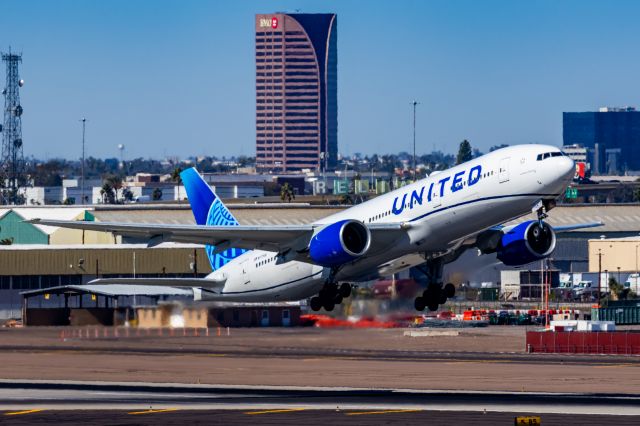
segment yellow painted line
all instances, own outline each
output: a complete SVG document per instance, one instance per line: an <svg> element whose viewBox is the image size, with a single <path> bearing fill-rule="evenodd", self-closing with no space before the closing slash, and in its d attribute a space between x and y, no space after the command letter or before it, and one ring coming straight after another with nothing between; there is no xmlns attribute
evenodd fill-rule
<svg viewBox="0 0 640 426"><path fill-rule="evenodd" d="M32 409L30 410L18 411L12 412L8 412L3 415L9 416L20 415L35 413L43 411L42 409Z"/></svg>
<svg viewBox="0 0 640 426"><path fill-rule="evenodd" d="M345 414L349 416L364 415L377 415L382 414L405 413L420 412L424 410L416 409L403 409L401 410L383 410L379 411L357 412L350 412Z"/></svg>
<svg viewBox="0 0 640 426"><path fill-rule="evenodd" d="M178 411L178 409L176 408L170 408L168 409L151 409L143 411L130 412L127 414L132 415L137 415L150 414L167 412L171 412Z"/></svg>
<svg viewBox="0 0 640 426"><path fill-rule="evenodd" d="M303 411L306 409L302 408L299 408L295 409L280 409L270 410L260 411L246 412L243 414L250 415L272 414L274 413L283 413L296 412Z"/></svg>

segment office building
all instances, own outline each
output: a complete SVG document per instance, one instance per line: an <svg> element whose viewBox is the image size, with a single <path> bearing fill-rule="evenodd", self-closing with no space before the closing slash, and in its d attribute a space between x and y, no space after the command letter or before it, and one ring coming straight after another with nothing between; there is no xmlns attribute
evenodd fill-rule
<svg viewBox="0 0 640 426"><path fill-rule="evenodd" d="M337 18L335 14L290 14L277 13L255 15L256 57L256 166L259 171L296 172L305 169L317 170L334 169L337 159Z"/></svg>
<svg viewBox="0 0 640 426"><path fill-rule="evenodd" d="M563 112L563 139L564 145L580 145L588 149L593 174L619 174L631 170L640 170L640 112L631 107L619 108L604 107L595 112Z"/></svg>

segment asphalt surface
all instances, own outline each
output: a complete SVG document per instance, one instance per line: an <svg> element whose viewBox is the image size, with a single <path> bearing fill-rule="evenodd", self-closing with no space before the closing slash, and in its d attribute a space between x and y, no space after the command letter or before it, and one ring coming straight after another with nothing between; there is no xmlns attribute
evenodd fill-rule
<svg viewBox="0 0 640 426"><path fill-rule="evenodd" d="M630 425L640 423L640 395L516 393L502 392L443 392L385 389L310 388L302 387L255 387L129 383L14 381L0 381L0 424L36 424L41 423L76 424L81 423L104 424L306 424L339 424L362 425L388 423L413 424L513 424L515 416L539 416L545 425L596 425L605 424Z"/></svg>
<svg viewBox="0 0 640 426"><path fill-rule="evenodd" d="M345 411L319 410L280 410L268 411L205 410L133 411L105 411L79 410L77 411L43 411L12 415L3 415L0 422L7 425L27 425L55 423L61 425L93 424L100 425L209 425L213 424L230 425L337 425L384 425L388 424L401 425L476 425L480 426L513 425L516 417L523 416L538 416L544 426L563 426L567 425L594 426L608 425L635 426L640 421L639 417L632 417L597 415L573 415L551 414L537 415L533 413L488 413L411 410Z"/></svg>
<svg viewBox="0 0 640 426"><path fill-rule="evenodd" d="M524 350L525 329L517 327L501 327L464 330L456 337L406 337L403 329L354 329L278 328L236 329L204 332L193 330L152 330L99 328L29 327L22 329L0 329L0 378L18 381L30 379L157 383L172 383L253 386L302 386L368 388L406 388L418 390L524 392L587 392L640 394L640 357L620 355L528 354Z"/></svg>

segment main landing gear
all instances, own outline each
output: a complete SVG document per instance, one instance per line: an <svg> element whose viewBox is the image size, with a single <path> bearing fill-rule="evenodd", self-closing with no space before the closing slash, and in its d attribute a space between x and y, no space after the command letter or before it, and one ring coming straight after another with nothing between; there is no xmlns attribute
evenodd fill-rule
<svg viewBox="0 0 640 426"><path fill-rule="evenodd" d="M425 275L428 284L422 295L415 298L414 305L415 309L422 312L426 307L431 311L436 311L440 305L446 303L447 299L451 298L455 296L455 288L453 284L449 283L443 286L442 279L442 274L444 263L443 258L437 258L432 260L428 260L422 265L414 267Z"/></svg>
<svg viewBox="0 0 640 426"><path fill-rule="evenodd" d="M322 307L327 311L332 311L335 307L335 305L342 303L343 299L351 296L352 288L351 284L345 283L340 284L339 287L337 283L326 283L317 296L311 298L310 302L310 306L313 311L319 311Z"/></svg>
<svg viewBox="0 0 640 426"><path fill-rule="evenodd" d="M449 283L443 286L434 283L434 284L429 285L422 295L415 298L414 305L415 309L422 312L426 307L431 311L436 311L440 305L445 304L448 298L451 298L455 296L455 288L453 284Z"/></svg>

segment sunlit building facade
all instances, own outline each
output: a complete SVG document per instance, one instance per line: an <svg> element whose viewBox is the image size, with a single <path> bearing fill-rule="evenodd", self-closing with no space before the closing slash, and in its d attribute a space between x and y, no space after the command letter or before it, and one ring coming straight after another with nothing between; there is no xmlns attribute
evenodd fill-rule
<svg viewBox="0 0 640 426"><path fill-rule="evenodd" d="M337 158L337 18L335 14L276 14L257 14L255 18L256 64L256 165L260 171L294 172L306 169L317 170L334 169Z"/></svg>

